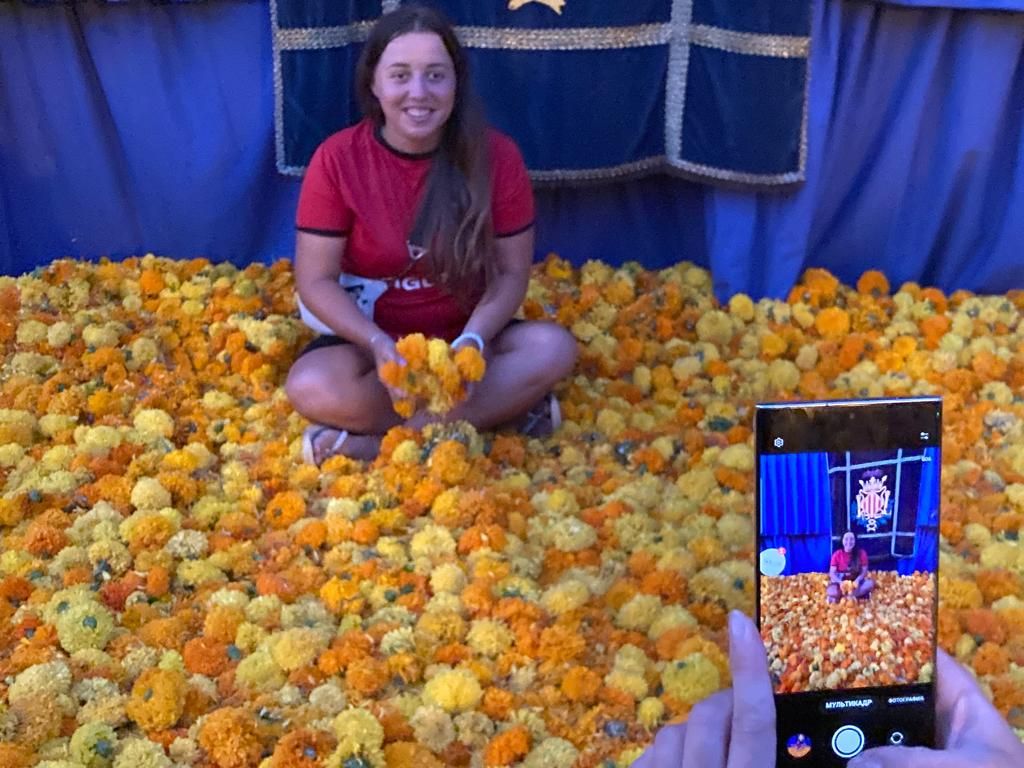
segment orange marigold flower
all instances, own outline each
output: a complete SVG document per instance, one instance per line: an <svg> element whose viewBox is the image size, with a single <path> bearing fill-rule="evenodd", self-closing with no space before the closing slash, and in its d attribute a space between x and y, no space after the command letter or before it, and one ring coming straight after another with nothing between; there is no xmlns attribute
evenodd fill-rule
<svg viewBox="0 0 1024 768"><path fill-rule="evenodd" d="M180 671L152 668L144 671L133 685L131 696L126 707L126 714L144 730L151 731L169 728L177 722L184 709L187 684L184 676Z"/></svg>
<svg viewBox="0 0 1024 768"><path fill-rule="evenodd" d="M225 670L229 662L227 644L207 637L198 637L191 639L185 643L182 653L186 669L193 674L199 674L215 678Z"/></svg>
<svg viewBox="0 0 1024 768"><path fill-rule="evenodd" d="M490 687L485 691L480 710L493 720L499 721L507 719L509 714L516 705L516 696L511 692L498 687Z"/></svg>
<svg viewBox="0 0 1024 768"><path fill-rule="evenodd" d="M147 572L145 589L148 596L156 598L164 596L170 588L171 580L170 570L166 567L161 565L155 565Z"/></svg>
<svg viewBox="0 0 1024 768"><path fill-rule="evenodd" d="M139 638L148 645L159 648L172 649L177 649L181 647L189 633L189 629L182 618L175 617L153 619L140 628L138 634Z"/></svg>
<svg viewBox="0 0 1024 768"><path fill-rule="evenodd" d="M165 282L160 272L155 269L147 269L142 271L139 280L139 287L146 296L155 296L161 292L165 286Z"/></svg>
<svg viewBox="0 0 1024 768"><path fill-rule="evenodd" d="M265 768L319 768L336 745L334 735L324 731L301 728L286 733L277 744Z"/></svg>
<svg viewBox="0 0 1024 768"><path fill-rule="evenodd" d="M350 536L352 541L364 545L370 545L377 541L380 535L380 530L376 523L368 518L361 518L354 523Z"/></svg>
<svg viewBox="0 0 1024 768"><path fill-rule="evenodd" d="M850 329L850 317L846 311L838 307L829 307L820 311L815 319L815 327L823 337L838 339L849 333Z"/></svg>
<svg viewBox="0 0 1024 768"><path fill-rule="evenodd" d="M531 741L528 729L522 725L516 725L495 736L487 745L484 756L484 764L488 766L505 766L510 765L522 759L529 752Z"/></svg>
<svg viewBox="0 0 1024 768"><path fill-rule="evenodd" d="M454 361L457 369L459 373L465 380L473 382L480 381L484 376L486 365L484 358L478 349L475 346L467 345L461 347L455 352Z"/></svg>
<svg viewBox="0 0 1024 768"><path fill-rule="evenodd" d="M475 525L470 527L459 537L458 550L462 555L482 548L489 548L495 551L501 551L505 548L507 540L503 529L499 525L491 524L487 525Z"/></svg>
<svg viewBox="0 0 1024 768"><path fill-rule="evenodd" d="M1011 571L1004 569L981 569L976 575L975 580L986 604L990 604L1006 596L1024 597L1024 583L1018 575Z"/></svg>
<svg viewBox="0 0 1024 768"><path fill-rule="evenodd" d="M68 544L68 539L65 533L60 529L48 524L42 523L38 520L34 520L28 527L23 537L22 547L33 555L42 556L52 556L56 554Z"/></svg>
<svg viewBox="0 0 1024 768"><path fill-rule="evenodd" d="M386 687L390 680L390 674L386 663L372 657L366 657L352 663L346 671L345 682L348 687L365 696L371 696Z"/></svg>
<svg viewBox="0 0 1024 768"><path fill-rule="evenodd" d="M269 502L264 512L264 518L274 529L285 529L305 515L306 511L306 504L304 499L297 491L285 491L276 494Z"/></svg>
<svg viewBox="0 0 1024 768"><path fill-rule="evenodd" d="M977 650L971 662L975 672L979 675L998 675L1007 671L1010 663L1010 656L1006 649L992 642L984 642Z"/></svg>
<svg viewBox="0 0 1024 768"><path fill-rule="evenodd" d="M321 520L313 520L304 524L295 537L296 546L309 547L313 549L318 549L325 543L327 534L327 525Z"/></svg>
<svg viewBox="0 0 1024 768"><path fill-rule="evenodd" d="M985 608L976 608L962 611L960 615L961 624L965 632L978 639L993 642L1001 646L1006 641L1006 630L1001 618L990 610Z"/></svg>
<svg viewBox="0 0 1024 768"><path fill-rule="evenodd" d="M262 743L259 733L259 725L254 715L244 709L228 707L215 710L204 719L198 734L199 743L217 768L247 768L258 764L262 750Z"/></svg>
<svg viewBox="0 0 1024 768"><path fill-rule="evenodd" d="M388 768L444 768L444 764L425 746L411 741L401 741L388 744L384 748L384 756Z"/></svg>
<svg viewBox="0 0 1024 768"><path fill-rule="evenodd" d="M436 446L430 455L429 464L431 475L443 483L450 486L459 484L466 478L470 468L466 446L460 442L453 440L445 440Z"/></svg>
<svg viewBox="0 0 1024 768"><path fill-rule="evenodd" d="M564 696L571 701L586 704L590 704L595 701L598 693L602 686L601 676L591 669L581 666L573 666L568 671L562 681L560 687Z"/></svg>
<svg viewBox="0 0 1024 768"><path fill-rule="evenodd" d="M858 292L862 294L878 297L889 294L890 288L890 284L883 272L876 270L869 270L864 272L858 280L856 286Z"/></svg>

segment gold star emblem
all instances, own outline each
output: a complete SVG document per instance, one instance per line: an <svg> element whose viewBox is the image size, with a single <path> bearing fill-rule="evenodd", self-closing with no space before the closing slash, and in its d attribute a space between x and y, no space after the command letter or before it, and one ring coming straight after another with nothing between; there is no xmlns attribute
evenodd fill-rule
<svg viewBox="0 0 1024 768"><path fill-rule="evenodd" d="M509 0L508 7L511 10L517 10L530 3L535 2L547 6L561 16L562 10L566 3L566 0Z"/></svg>

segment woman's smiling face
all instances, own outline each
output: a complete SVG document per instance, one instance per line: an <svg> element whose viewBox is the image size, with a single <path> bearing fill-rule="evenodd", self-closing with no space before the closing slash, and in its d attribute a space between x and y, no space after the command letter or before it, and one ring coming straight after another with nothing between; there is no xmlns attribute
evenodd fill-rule
<svg viewBox="0 0 1024 768"><path fill-rule="evenodd" d="M383 137L393 148L415 154L433 151L439 144L445 127L454 107L456 92L456 75L453 62L441 38L433 32L410 32L396 37L384 49L374 71L372 91L379 103L384 116Z"/></svg>

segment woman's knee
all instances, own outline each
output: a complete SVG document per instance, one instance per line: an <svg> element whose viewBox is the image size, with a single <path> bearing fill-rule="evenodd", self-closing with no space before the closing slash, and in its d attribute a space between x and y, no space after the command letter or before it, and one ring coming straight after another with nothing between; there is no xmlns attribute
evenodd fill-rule
<svg viewBox="0 0 1024 768"><path fill-rule="evenodd" d="M578 357L578 345L571 333L561 325L549 322L538 322L532 329L530 344L531 350L536 353L540 369L546 373L555 381L565 378L573 371Z"/></svg>
<svg viewBox="0 0 1024 768"><path fill-rule="evenodd" d="M285 385L285 391L294 408L305 416L316 419L323 419L325 413L335 415L335 420L349 412L358 413L363 404L352 402L359 389L351 377L339 376L339 372L321 366L302 364L306 361L298 361L289 372Z"/></svg>

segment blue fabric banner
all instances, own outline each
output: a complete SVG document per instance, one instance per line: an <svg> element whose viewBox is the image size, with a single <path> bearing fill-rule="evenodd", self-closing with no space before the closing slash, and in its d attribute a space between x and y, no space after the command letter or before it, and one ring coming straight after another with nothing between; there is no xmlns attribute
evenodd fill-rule
<svg viewBox="0 0 1024 768"><path fill-rule="evenodd" d="M636 0L630 3L597 3L586 0L426 0L450 17L470 55L474 82L493 124L518 141L534 181L570 183L669 171L712 182L765 187L795 184L804 178L806 154L806 102L811 0ZM277 165L282 173L300 174L320 141L361 117L351 90L355 63L372 21L399 0L271 0L276 100Z"/></svg>

